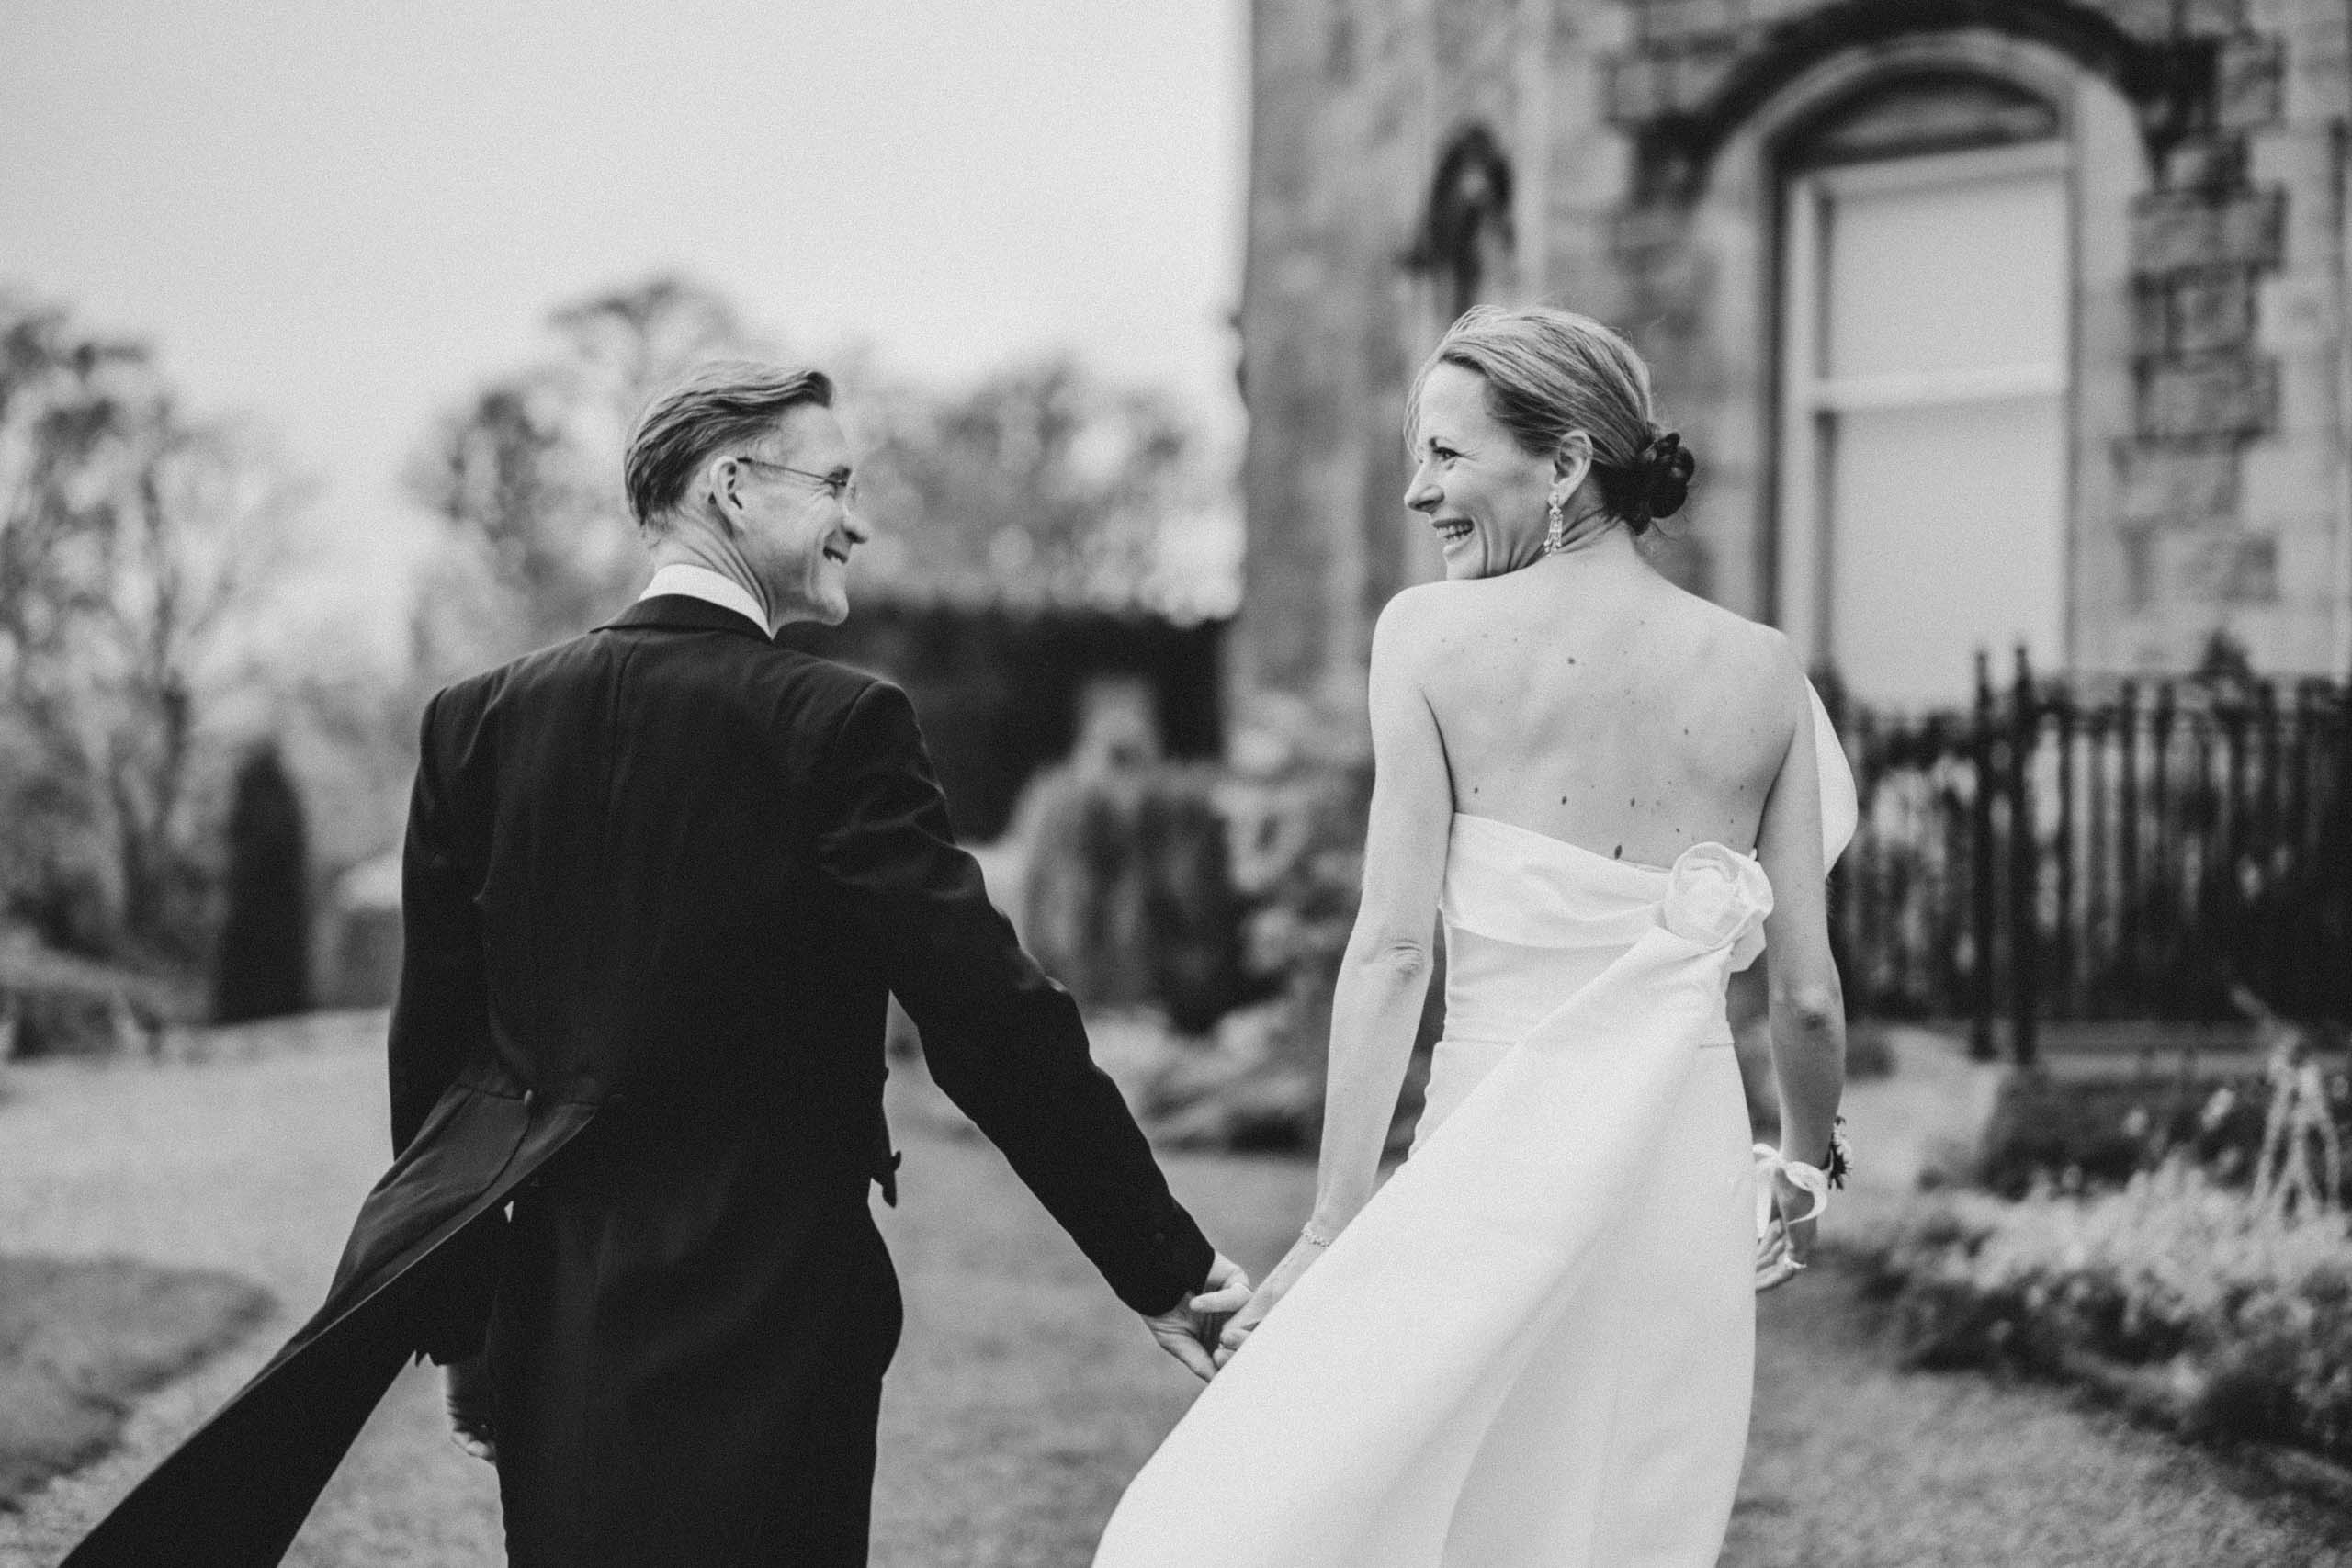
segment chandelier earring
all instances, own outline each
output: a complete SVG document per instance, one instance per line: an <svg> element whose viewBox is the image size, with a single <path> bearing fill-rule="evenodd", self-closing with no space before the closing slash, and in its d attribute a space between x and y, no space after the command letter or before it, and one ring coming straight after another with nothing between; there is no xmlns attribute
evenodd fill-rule
<svg viewBox="0 0 2352 1568"><path fill-rule="evenodd" d="M1566 536L1566 521L1563 501L1555 495L1548 502L1548 525L1544 546L1545 555L1555 555L1561 553L1567 547Z"/></svg>

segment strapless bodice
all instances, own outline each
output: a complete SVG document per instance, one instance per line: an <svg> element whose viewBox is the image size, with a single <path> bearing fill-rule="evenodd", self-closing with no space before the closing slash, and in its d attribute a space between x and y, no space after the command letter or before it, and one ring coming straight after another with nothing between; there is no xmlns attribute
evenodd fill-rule
<svg viewBox="0 0 2352 1568"><path fill-rule="evenodd" d="M1441 900L1447 948L1447 1038L1515 1043L1563 999L1657 923L1675 875L1673 869L1612 859L1555 838L1492 818L1459 813L1453 815ZM1762 947L1761 913L1744 916L1733 942L1733 967L1748 964ZM1692 851L1762 877L1753 861L1718 845L1702 845Z"/></svg>
<svg viewBox="0 0 2352 1568"><path fill-rule="evenodd" d="M1672 869L1625 862L1498 819L1457 813L1453 818L1440 905L1446 945L1445 1032L1432 1066L1418 1137L1431 1133L1505 1053L1661 921L1671 895L1684 913L1707 918L1711 886L1745 888L1745 897L1713 911L1732 925L1710 936L1732 942L1732 967L1746 965L1762 949L1762 913L1770 908L1770 887L1755 861L1718 844L1695 845ZM1729 1043L1731 1036L1718 1004L1707 1043Z"/></svg>

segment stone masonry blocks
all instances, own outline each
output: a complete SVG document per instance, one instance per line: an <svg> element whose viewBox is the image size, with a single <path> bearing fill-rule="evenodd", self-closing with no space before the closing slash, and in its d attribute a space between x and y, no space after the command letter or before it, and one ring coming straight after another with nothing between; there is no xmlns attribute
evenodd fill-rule
<svg viewBox="0 0 2352 1568"><path fill-rule="evenodd" d="M2161 286L2166 305L2166 347L2175 351L2191 353L2244 346L2254 340L2256 321L2256 284L2252 268L2221 267L2180 274Z"/></svg>
<svg viewBox="0 0 2352 1568"><path fill-rule="evenodd" d="M1639 32L1645 39L1655 41L1678 40L1733 31L1747 20L1747 0L1648 0L1637 10Z"/></svg>
<svg viewBox="0 0 2352 1568"><path fill-rule="evenodd" d="M2132 345L2143 355L2158 355L2171 352L2173 345L2171 286L2163 278L2135 279L2132 290Z"/></svg>
<svg viewBox="0 0 2352 1568"><path fill-rule="evenodd" d="M2132 218L2135 270L2147 275L2231 264L2271 268L2278 264L2283 246L2284 192L2274 188L2214 194L2199 191L2160 191L2137 198Z"/></svg>
<svg viewBox="0 0 2352 1568"><path fill-rule="evenodd" d="M2275 423L2278 400L2278 378L2276 363L2233 352L2158 361L2142 366L2138 427L2143 437L2171 440L2263 434Z"/></svg>
<svg viewBox="0 0 2352 1568"><path fill-rule="evenodd" d="M2209 37L2236 33L2245 27L2246 18L2245 0L2176 0L2174 26L2181 35L2190 37Z"/></svg>
<svg viewBox="0 0 2352 1568"><path fill-rule="evenodd" d="M2234 514L2238 505L2240 475L2238 449L2233 442L2216 442L2166 448L2131 444L2121 451L2120 510L2125 522L2134 525L2207 523Z"/></svg>
<svg viewBox="0 0 2352 1568"><path fill-rule="evenodd" d="M2175 0L2109 0L2102 8L2118 26L2136 38L2146 39L2164 39L2173 35L2175 21Z"/></svg>
<svg viewBox="0 0 2352 1568"><path fill-rule="evenodd" d="M2219 531L2188 542L2179 565L2177 582L2185 597L2201 601L2237 604L2267 604L2278 599L2278 540L2269 534Z"/></svg>
<svg viewBox="0 0 2352 1568"><path fill-rule="evenodd" d="M1621 125L1637 124L1661 118L1671 106L1671 68L1666 60L1634 53L1612 61L1608 65L1604 90L1608 121Z"/></svg>
<svg viewBox="0 0 2352 1568"><path fill-rule="evenodd" d="M2284 97L2284 47L2276 38L2245 36L2230 39L2219 51L2216 109L2217 122L2226 130L2242 130L2271 124L2280 117Z"/></svg>
<svg viewBox="0 0 2352 1568"><path fill-rule="evenodd" d="M1657 49L1629 53L1611 61L1607 68L1606 103L1608 121L1623 126L1649 123L1693 111L1721 86L1741 59L1735 40L1717 34L1669 49Z"/></svg>
<svg viewBox="0 0 2352 1568"><path fill-rule="evenodd" d="M2177 193L2208 193L2243 188L2246 185L2249 158L2248 136L2244 133L2188 135L2163 153L2164 185Z"/></svg>

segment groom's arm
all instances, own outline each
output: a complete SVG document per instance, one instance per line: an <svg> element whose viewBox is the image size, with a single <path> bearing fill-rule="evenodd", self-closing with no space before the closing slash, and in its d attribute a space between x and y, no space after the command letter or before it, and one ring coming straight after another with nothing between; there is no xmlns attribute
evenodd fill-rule
<svg viewBox="0 0 2352 1568"><path fill-rule="evenodd" d="M1132 1309L1147 1314L1164 1313L1202 1286L1215 1255L1193 1221L1175 1201L1115 1086L1092 1062L1076 1004L1020 947L1009 922L988 900L977 863L958 847L909 700L895 685L876 682L854 702L828 749L824 767L833 816L819 847L821 863L880 960L888 984L917 1024L933 1077L993 1143Z"/></svg>
<svg viewBox="0 0 2352 1568"><path fill-rule="evenodd" d="M458 1073L488 1038L487 983L481 919L459 850L459 821L443 757L439 716L446 692L428 703L422 728L419 766L412 795L402 860L402 964L388 1044L393 1150L404 1151Z"/></svg>
<svg viewBox="0 0 2352 1568"><path fill-rule="evenodd" d="M403 963L387 1043L394 1154L405 1152L466 1063L489 1044L487 976L481 919L468 866L480 856L466 852L465 817L453 795L448 755L452 749L441 723L448 695L445 691L427 704L404 843L402 871ZM413 1348L447 1366L478 1355L496 1283L503 1219L481 1218L435 1256L435 1287L424 1295L409 1327ZM451 1411L458 1422L460 1442L488 1443L478 1376L469 1386L461 1371L452 1373Z"/></svg>

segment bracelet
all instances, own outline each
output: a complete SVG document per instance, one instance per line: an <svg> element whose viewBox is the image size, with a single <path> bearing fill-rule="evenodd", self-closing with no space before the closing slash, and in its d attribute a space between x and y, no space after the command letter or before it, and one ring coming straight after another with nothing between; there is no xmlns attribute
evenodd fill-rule
<svg viewBox="0 0 2352 1568"><path fill-rule="evenodd" d="M1834 1118L1830 1146L1826 1156L1820 1163L1830 1187L1842 1190L1850 1168L1850 1151L1849 1142L1843 1131L1845 1118L1841 1115Z"/></svg>
<svg viewBox="0 0 2352 1568"><path fill-rule="evenodd" d="M1336 1238L1334 1235L1321 1230L1311 1218L1301 1226L1300 1238L1311 1246L1318 1247L1329 1247Z"/></svg>

